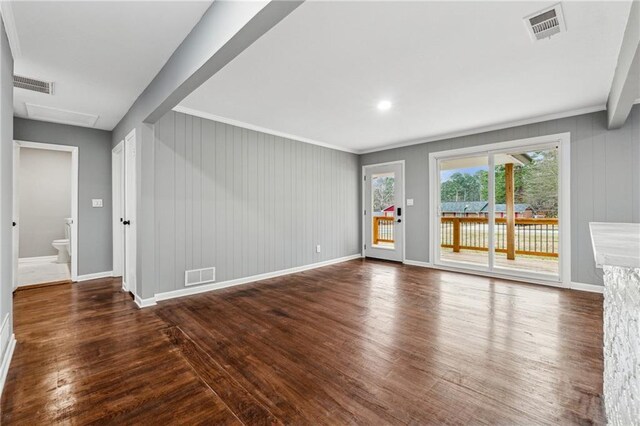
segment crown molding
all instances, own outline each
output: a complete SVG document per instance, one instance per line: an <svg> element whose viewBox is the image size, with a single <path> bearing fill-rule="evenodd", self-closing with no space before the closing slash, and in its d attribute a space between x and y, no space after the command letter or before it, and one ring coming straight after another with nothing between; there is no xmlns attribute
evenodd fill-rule
<svg viewBox="0 0 640 426"><path fill-rule="evenodd" d="M208 113L179 105L173 108L173 111L227 124L252 130L301 142L315 145L331 149L355 154L359 154L358 151L302 137L251 124L237 120L227 118Z"/></svg>
<svg viewBox="0 0 640 426"><path fill-rule="evenodd" d="M461 131L442 134L430 137L392 144L386 145L381 147L358 151L359 154L366 154L415 145L471 135L537 123L591 113L606 110L606 105L603 104L574 110L534 117L527 119L507 122L483 127L479 127Z"/></svg>
<svg viewBox="0 0 640 426"><path fill-rule="evenodd" d="M528 119L506 122L488 126L480 127L437 135L426 138L417 139L398 143L390 144L377 148L358 150L346 148L298 136L285 133L244 122L219 116L194 109L181 106L174 107L173 111L219 122L265 133L319 146L360 155L426 143L440 141L453 138L466 136L531 124L602 111L606 109L606 104L588 107L556 113L534 117ZM640 103L639 99L634 103Z"/></svg>

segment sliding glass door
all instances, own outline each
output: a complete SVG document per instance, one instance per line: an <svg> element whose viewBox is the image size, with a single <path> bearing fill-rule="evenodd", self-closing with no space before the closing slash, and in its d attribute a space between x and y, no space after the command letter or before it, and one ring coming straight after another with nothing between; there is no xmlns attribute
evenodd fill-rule
<svg viewBox="0 0 640 426"><path fill-rule="evenodd" d="M432 185L432 200L437 204L432 225L438 245L433 247L435 254L433 261L437 265L491 272L507 275L530 277L551 281L560 281L561 246L560 242L561 224L559 220L561 204L559 150L557 143L523 145L466 154L458 150L440 154L431 162L437 169L431 176L436 179L436 186Z"/></svg>

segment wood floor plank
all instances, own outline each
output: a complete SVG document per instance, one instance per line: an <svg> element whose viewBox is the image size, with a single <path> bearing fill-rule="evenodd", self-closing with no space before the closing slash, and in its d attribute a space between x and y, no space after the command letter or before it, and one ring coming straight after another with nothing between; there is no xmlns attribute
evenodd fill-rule
<svg viewBox="0 0 640 426"><path fill-rule="evenodd" d="M602 295L592 294L370 260L357 260L264 281L159 303L157 307L138 310L116 279L32 289L15 294L15 330L18 341L2 400L2 424L83 423L257 424L603 424L602 394Z"/></svg>
<svg viewBox="0 0 640 426"><path fill-rule="evenodd" d="M169 327L165 332L173 344L180 349L183 355L196 372L211 389L224 400L240 421L246 424L257 425L283 424L272 415L269 410L261 404L235 380L211 357L178 327Z"/></svg>

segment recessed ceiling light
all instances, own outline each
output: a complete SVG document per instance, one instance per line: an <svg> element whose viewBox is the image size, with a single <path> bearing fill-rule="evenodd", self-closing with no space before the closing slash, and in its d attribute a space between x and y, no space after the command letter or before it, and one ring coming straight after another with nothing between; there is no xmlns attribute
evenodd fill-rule
<svg viewBox="0 0 640 426"><path fill-rule="evenodd" d="M390 109L392 105L390 101L386 100L382 100L377 104L377 108L382 111L385 111Z"/></svg>

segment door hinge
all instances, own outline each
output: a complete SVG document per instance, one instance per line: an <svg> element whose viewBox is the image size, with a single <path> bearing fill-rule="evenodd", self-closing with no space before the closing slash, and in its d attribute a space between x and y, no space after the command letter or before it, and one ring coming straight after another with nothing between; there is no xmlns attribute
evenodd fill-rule
<svg viewBox="0 0 640 426"><path fill-rule="evenodd" d="M364 211L364 215L366 215L366 208Z"/></svg>
<svg viewBox="0 0 640 426"><path fill-rule="evenodd" d="M366 250L366 243L364 246L364 250Z"/></svg>
<svg viewBox="0 0 640 426"><path fill-rule="evenodd" d="M363 176L363 180L366 181L366 176L367 175Z"/></svg>

